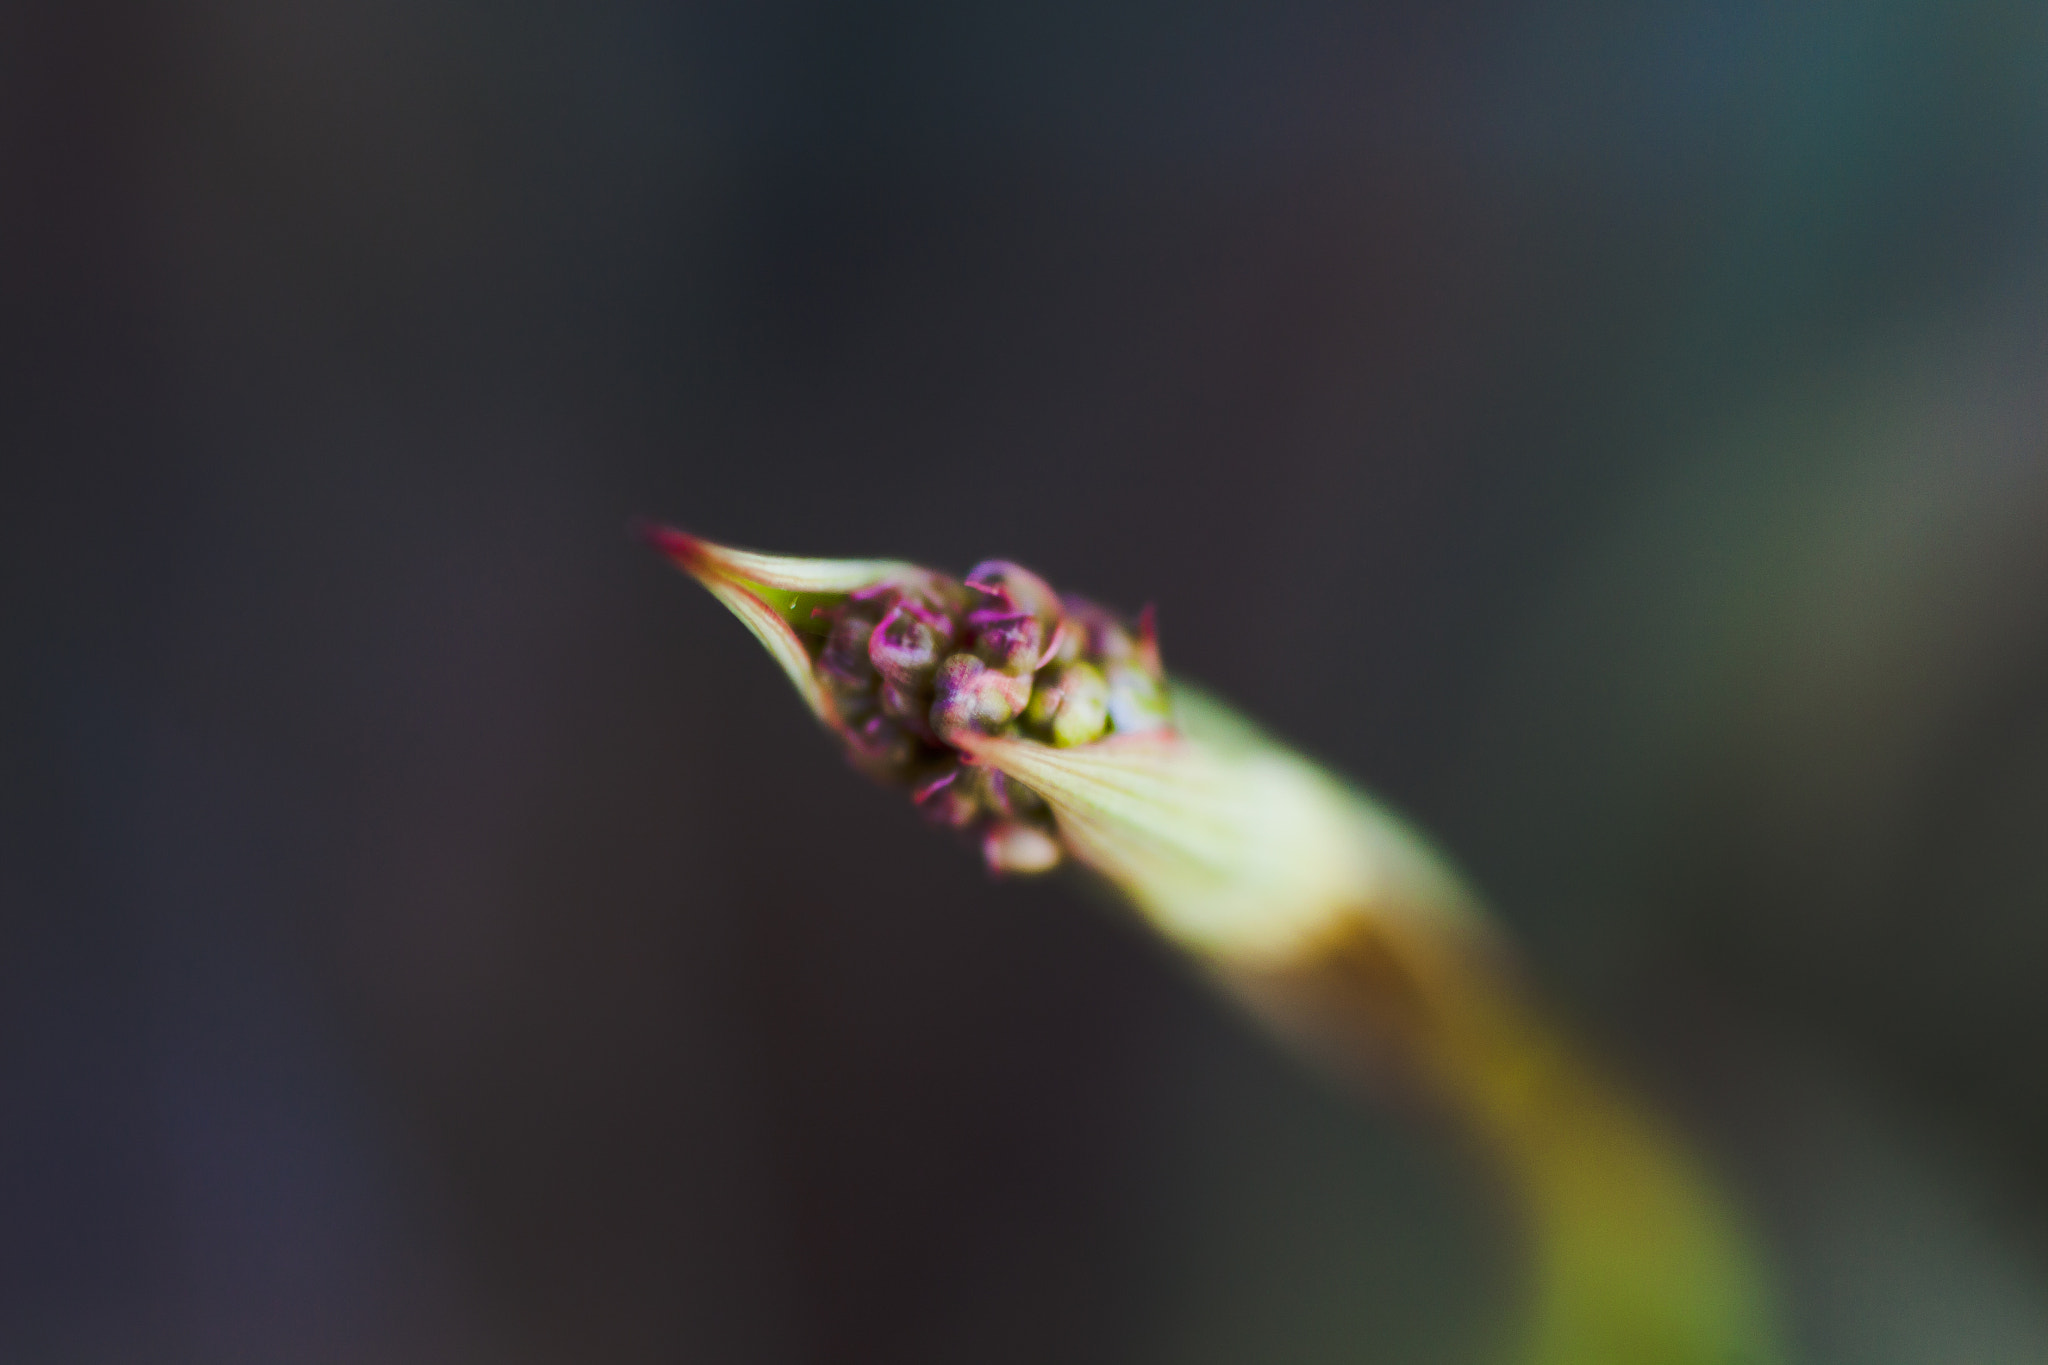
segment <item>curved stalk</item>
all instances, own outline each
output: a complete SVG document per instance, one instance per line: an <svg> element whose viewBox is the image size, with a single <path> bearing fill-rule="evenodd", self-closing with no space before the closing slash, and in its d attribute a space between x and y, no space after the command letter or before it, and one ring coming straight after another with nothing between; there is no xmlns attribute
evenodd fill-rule
<svg viewBox="0 0 2048 1365"><path fill-rule="evenodd" d="M996 871L1034 871L1069 856L1107 881L1269 1027L1347 1082L1404 1087L1464 1132L1512 1192L1524 1229L1526 1321L1516 1358L1528 1365L1775 1365L1782 1360L1759 1263L1729 1204L1677 1136L1640 1106L1539 1003L1470 892L1421 836L1389 812L1198 690L1166 679L1147 619L1135 632L1083 599L1059 597L1016 565L982 565L961 582L895 562L788 560L727 550L671 531L655 541L741 616L863 768L906 785L948 825L985 829L984 849ZM846 641L871 640L866 661Z"/></svg>

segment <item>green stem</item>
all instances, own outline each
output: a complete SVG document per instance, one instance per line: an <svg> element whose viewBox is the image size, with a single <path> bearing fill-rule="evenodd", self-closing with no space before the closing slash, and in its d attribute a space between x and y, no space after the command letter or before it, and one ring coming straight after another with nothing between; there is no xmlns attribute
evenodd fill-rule
<svg viewBox="0 0 2048 1365"><path fill-rule="evenodd" d="M1463 1131L1503 1178L1520 1213L1526 1248L1526 1328L1517 1358L1529 1365L1778 1365L1783 1361L1759 1260L1729 1202L1676 1134L1628 1097L1625 1087L1536 1002L1468 891L1412 829L1205 696L1182 687L1175 697L1181 732L1170 741L1061 750L996 741L979 744L980 758L1031 784L1051 802L1067 843L1283 1036L1346 1077L1405 1083Z"/></svg>

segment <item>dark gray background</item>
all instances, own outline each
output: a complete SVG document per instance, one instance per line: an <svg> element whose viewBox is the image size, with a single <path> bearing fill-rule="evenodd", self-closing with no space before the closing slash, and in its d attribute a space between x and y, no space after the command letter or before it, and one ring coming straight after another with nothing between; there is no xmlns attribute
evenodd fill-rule
<svg viewBox="0 0 2048 1365"><path fill-rule="evenodd" d="M2048 456L2043 421L2048 24L2039 5L732 5L253 2L120 7L89 2L0 8L0 1359L31 1361L1417 1361L1473 1359L1505 1323L1513 1256L1483 1184L1430 1132L1328 1093L1075 883L1004 884L843 766L736 623L624 532L640 513L762 549L969 562L1002 553L1126 607L1156 601L1168 660L1419 816L1484 886L1560 999L1709 1145L1769 1235L1808 1358L1833 1362L2038 1360L2048 1353Z"/></svg>

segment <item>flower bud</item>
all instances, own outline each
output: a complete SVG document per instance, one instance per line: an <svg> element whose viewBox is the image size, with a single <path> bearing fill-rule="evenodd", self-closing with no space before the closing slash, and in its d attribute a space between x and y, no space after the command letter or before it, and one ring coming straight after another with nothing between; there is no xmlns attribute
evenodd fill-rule
<svg viewBox="0 0 2048 1365"><path fill-rule="evenodd" d="M1119 619L1110 611L1084 598L1070 595L1065 601L1066 619L1070 633L1078 642L1080 657L1103 663L1123 661L1134 657L1138 645Z"/></svg>
<svg viewBox="0 0 2048 1365"><path fill-rule="evenodd" d="M929 686L934 671L947 650L950 622L910 603L898 603L874 628L866 643L866 653L875 668L892 683L909 693Z"/></svg>
<svg viewBox="0 0 2048 1365"><path fill-rule="evenodd" d="M836 707L836 728L843 731L851 727L858 727L877 715L879 699L875 690L871 688L849 690L834 684L828 688Z"/></svg>
<svg viewBox="0 0 2048 1365"><path fill-rule="evenodd" d="M855 601L876 604L879 612L901 603L911 607L939 626L942 632L950 635L952 627L949 618L958 619L968 608L973 594L958 580L931 570L903 565L890 576L867 587L855 589L849 596Z"/></svg>
<svg viewBox="0 0 2048 1365"><path fill-rule="evenodd" d="M1101 671L1086 663L1057 664L1040 676L1025 714L1029 723L1047 729L1055 746L1068 747L1089 742L1100 736L1108 722L1108 686Z"/></svg>
<svg viewBox="0 0 2048 1365"><path fill-rule="evenodd" d="M1116 732L1123 734L1142 733L1168 728L1171 724L1171 713L1167 695L1160 682L1136 662L1111 663L1105 670L1108 714Z"/></svg>
<svg viewBox="0 0 2048 1365"><path fill-rule="evenodd" d="M982 815L983 808L975 770L955 764L939 777L918 788L913 794L913 801L927 818L940 825L963 830Z"/></svg>
<svg viewBox="0 0 2048 1365"><path fill-rule="evenodd" d="M938 668L930 717L931 728L942 739L955 732L970 729L992 731L1010 722L1030 700L1030 676L1016 677L989 667L973 655L962 653L949 656Z"/></svg>
<svg viewBox="0 0 2048 1365"><path fill-rule="evenodd" d="M874 618L861 611L850 608L840 613L817 660L817 670L822 680L841 692L865 689L874 682L875 670L869 657L868 640L875 627Z"/></svg>
<svg viewBox="0 0 2048 1365"><path fill-rule="evenodd" d="M875 777L887 780L900 779L916 755L916 739L901 726L884 715L874 715L858 725L844 731L849 752L858 767Z"/></svg>
<svg viewBox="0 0 2048 1365"><path fill-rule="evenodd" d="M930 726L931 694L929 689L913 689L902 687L892 681L884 680L879 689L877 699L881 712L921 739L937 742Z"/></svg>
<svg viewBox="0 0 2048 1365"><path fill-rule="evenodd" d="M986 793L985 804L999 816L1011 820L1043 819L1047 814L1048 808L1043 798L1022 782L1010 777L998 769L976 769L983 774Z"/></svg>
<svg viewBox="0 0 2048 1365"><path fill-rule="evenodd" d="M1060 598L1042 578L1021 566L1007 561L989 560L976 565L963 580L966 586L991 600L996 609L1007 612L1021 612L1035 616L1049 628L1061 615Z"/></svg>
<svg viewBox="0 0 2048 1365"><path fill-rule="evenodd" d="M1036 617L1020 612L981 621L975 640L975 652L988 665L1014 677L1028 677L1036 667L1044 646L1044 628Z"/></svg>
<svg viewBox="0 0 2048 1365"><path fill-rule="evenodd" d="M1138 633L1135 652L1136 662L1156 681L1164 681L1164 671L1158 639L1156 611L1153 604L1148 603L1142 610L1138 619Z"/></svg>
<svg viewBox="0 0 2048 1365"><path fill-rule="evenodd" d="M1061 861L1062 851L1054 836L1035 825L1004 821L990 827L983 839L984 858L991 873L1035 874L1050 870Z"/></svg>

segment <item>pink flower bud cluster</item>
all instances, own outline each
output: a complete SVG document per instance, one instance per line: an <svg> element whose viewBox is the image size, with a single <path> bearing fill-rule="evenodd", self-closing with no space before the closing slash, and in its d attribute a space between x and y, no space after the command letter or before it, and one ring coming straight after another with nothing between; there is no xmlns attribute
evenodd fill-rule
<svg viewBox="0 0 2048 1365"><path fill-rule="evenodd" d="M967 732L1018 736L1064 748L1169 725L1167 696L1148 612L1134 632L1110 612L1082 598L1058 595L1037 575L1006 561L987 561L960 580L925 571L856 591L834 606L817 608L809 642L817 680L832 701L837 726L857 764L875 777L909 786L918 805L934 820L958 829L980 831L990 867L1006 871L1040 871L1059 861L1060 848L1050 812L1038 795L1000 773L966 763L955 742Z"/></svg>

